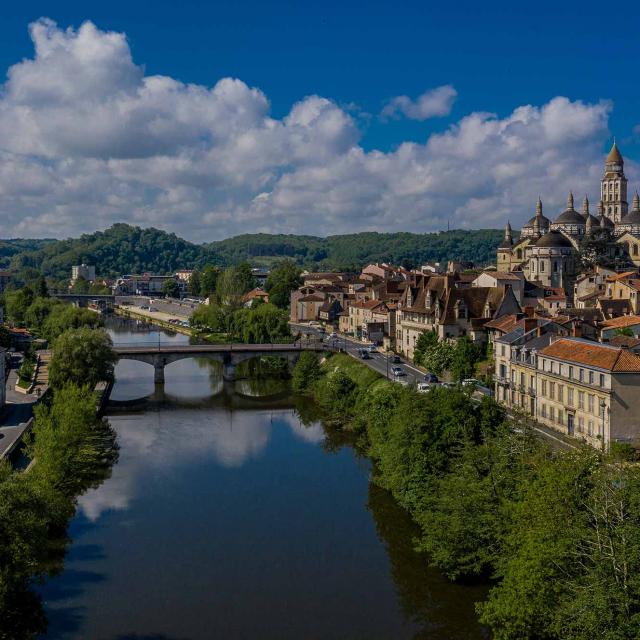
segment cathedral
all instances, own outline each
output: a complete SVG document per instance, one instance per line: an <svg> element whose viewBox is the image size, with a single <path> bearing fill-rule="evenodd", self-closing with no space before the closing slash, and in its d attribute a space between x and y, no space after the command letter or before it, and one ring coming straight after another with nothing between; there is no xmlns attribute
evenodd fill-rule
<svg viewBox="0 0 640 640"><path fill-rule="evenodd" d="M562 287L569 294L576 276L591 265L598 264L615 268L640 266L640 199L636 191L630 212L627 200L627 180L624 173L624 161L615 141L605 161L604 173L601 182L601 193L596 215L591 214L589 200L585 197L580 211L575 210L573 194L569 194L565 210L552 221L543 214L542 200L538 198L535 215L522 227L518 240L514 243L511 225L507 223L504 238L497 250L497 271L522 271L526 279L546 287Z"/></svg>

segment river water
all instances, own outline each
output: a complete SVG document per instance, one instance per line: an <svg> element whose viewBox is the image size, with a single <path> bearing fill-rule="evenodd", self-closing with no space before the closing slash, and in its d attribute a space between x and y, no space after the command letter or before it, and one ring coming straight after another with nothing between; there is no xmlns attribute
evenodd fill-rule
<svg viewBox="0 0 640 640"><path fill-rule="evenodd" d="M108 417L117 432L121 449L111 479L80 497L78 512L70 526L71 543L63 572L41 589L50 626L46 638L115 640L304 639L396 639L473 640L487 637L476 621L473 602L485 596L484 588L452 584L428 566L424 557L413 552L414 525L388 494L369 483L370 463L351 447L326 434L308 401L292 398L284 381L222 383L218 366L206 361L184 360L167 366L165 389L154 389L151 366L126 360L117 365L113 399L123 401L149 397L149 403L134 410L112 412ZM186 341L186 336L172 336L114 318L109 325L114 342Z"/></svg>

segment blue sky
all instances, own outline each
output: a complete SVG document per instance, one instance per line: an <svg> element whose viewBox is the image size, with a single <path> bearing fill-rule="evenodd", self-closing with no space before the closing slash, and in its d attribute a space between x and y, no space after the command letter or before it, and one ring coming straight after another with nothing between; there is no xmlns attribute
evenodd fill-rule
<svg viewBox="0 0 640 640"><path fill-rule="evenodd" d="M503 120L525 104L541 109L558 97L568 97L570 104L607 105L604 120L568 137L568 144L577 155L574 168L565 157L560 170L542 175L533 168L531 180L535 188L516 203L498 201L499 182L494 175L449 200L440 192L424 192L426 205L413 216L403 212L416 204L390 196L386 211L369 210L369 199L357 192L351 205L344 205L344 186L326 216L335 231L353 230L346 221L356 219L358 227L390 229L399 216L402 226L424 231L446 226L444 221L471 210L478 217L467 226L496 226L504 213L518 222L529 217L527 204L549 179L547 199L554 208L560 205L565 189L588 190L593 202L597 197L598 154L606 150L615 134L634 176L633 160L640 159L640 134L633 131L640 123L638 88L633 78L639 56L635 27L640 11L637 3L617 3L608 14L602 3L534 3L422 2L369 3L235 2L209 3L186 0L175 2L48 3L30 2L5 10L0 27L0 67L4 70L34 55L34 45L27 26L45 15L61 29L78 30L85 19L93 22L99 31L125 34L133 64L143 68L145 77L159 75L211 89L222 78L236 78L260 91L269 102L269 117L281 122L305 96L321 96L350 118L358 137L349 130L337 143L342 157L346 148L394 154L404 142L426 143L433 134L444 134L471 114L489 112ZM198 236L206 229L213 235L237 233L247 224L258 230L315 232L304 213L306 204L300 199L266 207L263 220L255 210L255 198L274 194L283 175L295 183L297 192L306 188L289 169L295 161L288 157L262 182L253 179L243 194L216 193L190 194L194 215L185 235ZM65 193L39 203L0 199L0 216L19 210L24 224L15 226L17 232L51 226L53 210L62 221L55 234L91 229ZM446 113L415 120L399 108L392 117L380 117L386 104L401 95L411 100L443 85L452 87L456 94ZM120 218L180 230L180 215L162 208L155 196L135 204L136 216L117 206L95 212L94 223L102 227ZM23 157L34 153L50 160L75 157L60 141L42 153L4 141L0 125L0 148ZM424 160L423 175L435 180L433 172L466 171L463 163L438 168ZM117 152L103 150L98 156L104 161L120 159ZM232 224L254 206L242 226ZM369 194L370 201L379 201L389 194ZM146 191L162 189L162 184L145 184ZM350 215L348 206L360 211Z"/></svg>

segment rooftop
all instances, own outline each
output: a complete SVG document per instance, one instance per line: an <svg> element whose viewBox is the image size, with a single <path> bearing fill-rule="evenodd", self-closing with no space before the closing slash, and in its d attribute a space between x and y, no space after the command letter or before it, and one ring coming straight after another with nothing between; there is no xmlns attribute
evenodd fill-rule
<svg viewBox="0 0 640 640"><path fill-rule="evenodd" d="M550 357L587 366L619 373L640 373L640 356L632 352L628 349L613 345L604 344L577 338L561 338L551 343L548 347L540 351L541 356Z"/></svg>

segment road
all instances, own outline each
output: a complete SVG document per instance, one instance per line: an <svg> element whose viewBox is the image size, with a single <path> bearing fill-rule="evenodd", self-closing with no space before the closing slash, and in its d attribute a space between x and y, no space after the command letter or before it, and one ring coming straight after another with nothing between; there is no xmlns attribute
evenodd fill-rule
<svg viewBox="0 0 640 640"><path fill-rule="evenodd" d="M408 383L409 384L416 384L424 380L424 373L418 369L405 359L401 358L399 363L392 362L391 358L394 354L388 355L379 351L370 353L370 359L361 359L360 352L364 346L363 342L344 336L339 336L336 340L331 342L332 346L335 342L335 346L360 359L363 363L389 379ZM302 333L314 336L321 337L323 332L319 331L318 329L305 324L290 323L294 335L298 330ZM391 368L400 366L406 375L398 377L393 376Z"/></svg>

